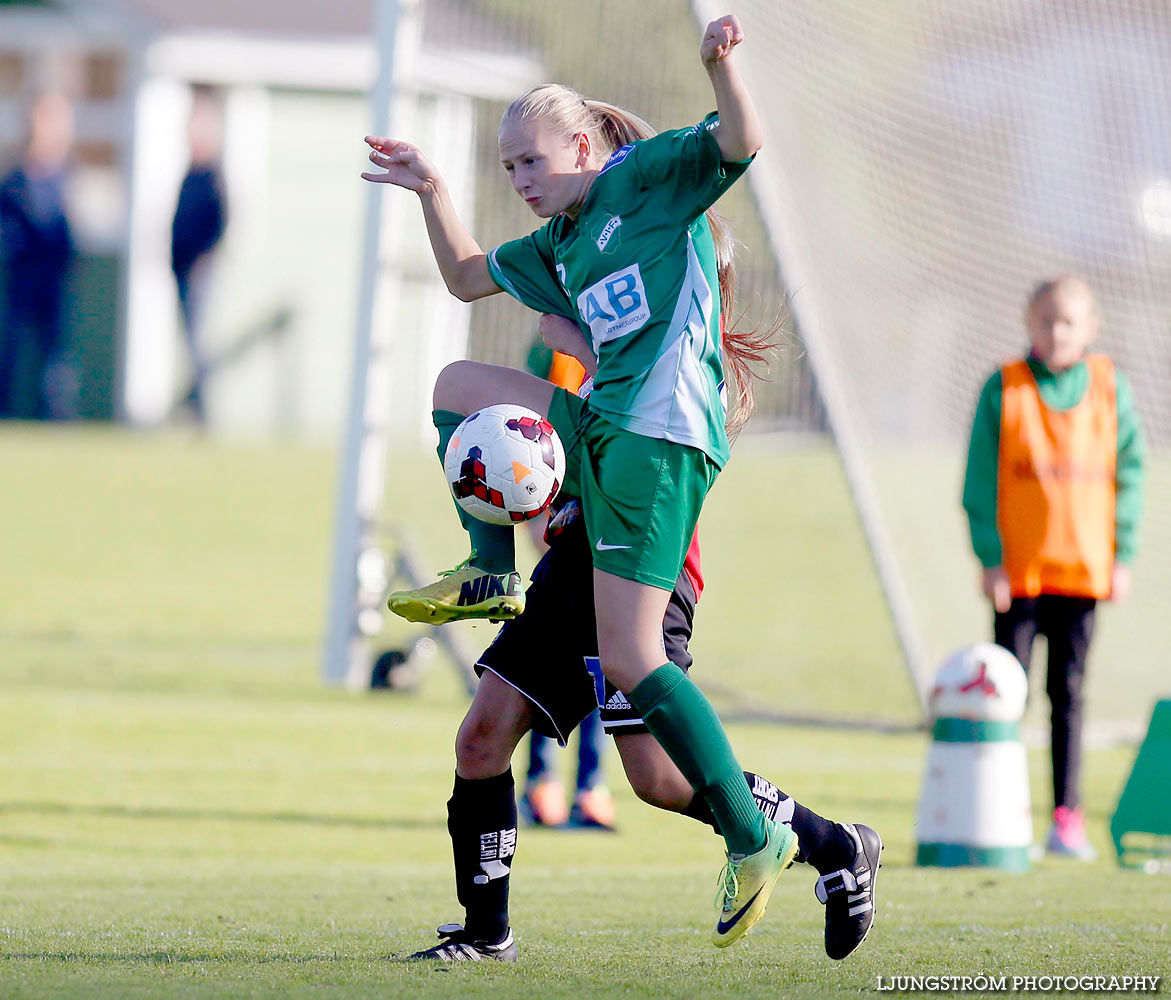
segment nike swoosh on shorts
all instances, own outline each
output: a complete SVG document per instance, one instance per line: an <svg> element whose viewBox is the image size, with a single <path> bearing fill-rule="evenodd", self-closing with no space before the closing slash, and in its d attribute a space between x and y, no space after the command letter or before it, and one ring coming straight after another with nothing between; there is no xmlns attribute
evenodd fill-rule
<svg viewBox="0 0 1171 1000"><path fill-rule="evenodd" d="M597 551L603 551L623 549L630 549L632 545L608 544L603 542L603 541L600 537L596 544Z"/></svg>

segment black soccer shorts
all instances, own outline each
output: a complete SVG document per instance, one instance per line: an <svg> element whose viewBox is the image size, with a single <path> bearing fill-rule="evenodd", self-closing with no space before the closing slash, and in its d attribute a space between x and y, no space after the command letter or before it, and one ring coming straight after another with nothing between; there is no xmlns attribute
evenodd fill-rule
<svg viewBox="0 0 1171 1000"><path fill-rule="evenodd" d="M640 716L623 694L605 679L600 670L593 596L593 566L583 518L579 517L563 530L536 566L526 593L526 610L517 618L506 622L475 665L478 675L488 669L526 697L535 707L533 730L565 744L571 732L596 708L600 709L604 730L611 735L648 732ZM664 617L664 642L667 658L686 671L692 663L688 645L692 632L696 598L690 579L681 572Z"/></svg>

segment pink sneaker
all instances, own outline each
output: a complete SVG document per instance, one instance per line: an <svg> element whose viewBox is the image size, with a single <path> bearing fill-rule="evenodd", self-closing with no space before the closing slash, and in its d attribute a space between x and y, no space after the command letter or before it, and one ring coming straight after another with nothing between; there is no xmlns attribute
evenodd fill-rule
<svg viewBox="0 0 1171 1000"><path fill-rule="evenodd" d="M1084 861L1092 861L1097 857L1097 853L1086 837L1084 815L1080 807L1072 808L1060 806L1054 810L1054 823L1047 842L1047 853L1077 858Z"/></svg>

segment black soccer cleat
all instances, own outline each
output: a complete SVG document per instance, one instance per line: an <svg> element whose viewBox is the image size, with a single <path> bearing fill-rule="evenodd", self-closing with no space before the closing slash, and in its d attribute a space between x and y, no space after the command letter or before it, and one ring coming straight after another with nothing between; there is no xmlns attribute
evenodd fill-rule
<svg viewBox="0 0 1171 1000"><path fill-rule="evenodd" d="M437 928L437 932L442 940L435 946L408 956L408 960L433 960L448 963L471 961L496 961L517 962L518 952L511 929L506 934L505 938L497 943L475 940L458 924L444 924Z"/></svg>
<svg viewBox="0 0 1171 1000"><path fill-rule="evenodd" d="M841 823L840 827L848 834L855 845L855 856L851 866L819 877L815 887L816 897L826 906L825 925L825 950L830 959L842 960L862 944L872 927L875 915L875 888L878 870L881 866L882 841L877 832L866 826Z"/></svg>

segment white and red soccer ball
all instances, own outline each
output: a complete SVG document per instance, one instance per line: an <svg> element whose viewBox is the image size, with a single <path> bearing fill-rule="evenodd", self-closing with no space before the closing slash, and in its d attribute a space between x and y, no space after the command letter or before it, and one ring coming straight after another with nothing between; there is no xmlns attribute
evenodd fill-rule
<svg viewBox="0 0 1171 1000"><path fill-rule="evenodd" d="M931 714L935 718L957 718L986 721L1018 721L1024 713L1028 691L1027 674L1012 653L993 643L983 642L956 650L944 662L936 675L930 699Z"/></svg>
<svg viewBox="0 0 1171 1000"><path fill-rule="evenodd" d="M465 511L481 520L497 524L510 525L531 519L544 512L557 494L564 479L566 462L563 444L549 421L531 409L515 404L497 404L481 409L465 418L455 431L446 449L444 463L446 476L456 501Z"/></svg>

